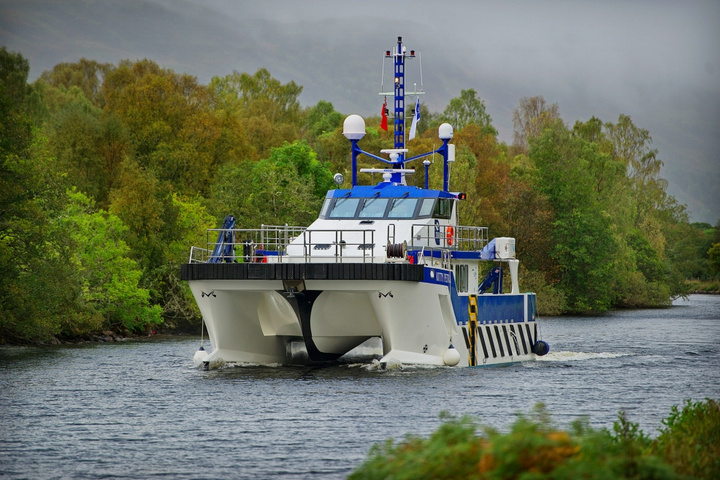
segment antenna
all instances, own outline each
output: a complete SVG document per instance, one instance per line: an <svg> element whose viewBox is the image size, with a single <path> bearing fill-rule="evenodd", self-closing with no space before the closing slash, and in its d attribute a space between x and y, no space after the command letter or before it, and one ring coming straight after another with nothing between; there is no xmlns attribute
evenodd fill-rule
<svg viewBox="0 0 720 480"><path fill-rule="evenodd" d="M394 149L388 149L385 153L392 152L391 161L362 150L358 145L358 141L365 135L365 127L364 120L359 115L351 115L346 118L343 124L343 134L352 144L351 157L353 175L352 182L353 187L357 185L357 156L362 154L393 166L389 170L391 182L398 184L405 184L404 175L415 170L405 168L406 163L432 155L434 164L434 153L443 154L443 191L448 192L449 172L449 165L454 159L454 145L447 143L453 138L453 130L451 124L443 123L438 130L438 135L442 143L440 147L431 151L406 159L405 138L405 99L407 95L415 95L417 104L420 95L425 95L423 81L421 56L417 54L420 61L420 90L414 82L413 92L407 92L405 88L405 58L416 58L415 50L409 50L402 44L402 37L398 35L396 48L384 51L381 79L381 96L391 96L394 100L392 109L394 130ZM394 65L393 91L384 91L385 60L392 60ZM370 174L374 172L367 170Z"/></svg>

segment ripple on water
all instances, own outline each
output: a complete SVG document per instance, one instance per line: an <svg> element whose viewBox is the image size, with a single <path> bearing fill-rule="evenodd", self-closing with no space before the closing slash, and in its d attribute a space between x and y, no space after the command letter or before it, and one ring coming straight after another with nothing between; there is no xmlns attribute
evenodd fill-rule
<svg viewBox="0 0 720 480"><path fill-rule="evenodd" d="M472 416L481 424L506 430L517 417L542 401L560 426L586 415L593 427L611 427L621 409L648 434L654 435L671 408L687 399L720 398L720 298L693 298L671 309L627 311L596 318L541 318L542 336L551 344L551 352L537 361L499 368L398 367L383 370L370 360L348 359L347 363L318 367L238 366L206 372L193 366L192 357L199 344L197 338L44 348L0 348L0 421L6 434L0 445L0 457L4 478L147 478L152 476L182 479L209 478L343 478L363 460L371 445L389 438L402 439L406 434L429 435L441 423L440 412Z"/></svg>

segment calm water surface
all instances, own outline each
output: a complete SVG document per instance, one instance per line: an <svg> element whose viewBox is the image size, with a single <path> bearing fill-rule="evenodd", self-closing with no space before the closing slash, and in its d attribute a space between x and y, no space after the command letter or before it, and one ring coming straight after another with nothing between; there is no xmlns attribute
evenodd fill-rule
<svg viewBox="0 0 720 480"><path fill-rule="evenodd" d="M167 478L178 479L237 478L344 478L363 461L371 444L409 434L428 435L441 423L439 413L470 414L481 424L507 429L519 413L526 413L538 402L545 403L560 427L581 416L587 416L594 427L611 427L621 409L648 434L654 435L674 404L720 397L720 296L692 296L689 301L677 301L671 309L622 311L600 317L542 319L541 332L553 351L541 361L500 368L405 368L384 371L372 368L370 360L327 367L236 367L207 372L192 367L192 358L200 339L182 339L40 348L0 348L0 477L41 479L58 478Z"/></svg>

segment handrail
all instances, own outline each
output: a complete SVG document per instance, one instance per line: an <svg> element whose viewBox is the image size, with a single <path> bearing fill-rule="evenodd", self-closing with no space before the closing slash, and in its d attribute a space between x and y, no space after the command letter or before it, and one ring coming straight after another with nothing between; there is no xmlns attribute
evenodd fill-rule
<svg viewBox="0 0 720 480"><path fill-rule="evenodd" d="M425 247L441 250L440 249L468 251L480 251L488 242L488 228L484 227L453 225L441 225L413 224L411 230L411 238L412 244L407 245L409 249L414 249L419 250ZM448 231L449 227L453 230Z"/></svg>
<svg viewBox="0 0 720 480"><path fill-rule="evenodd" d="M387 254L384 250L385 245L376 245L375 229L341 230L337 229L309 230L305 227L284 225L263 225L258 229L207 229L207 248L191 247L189 263L251 262L268 262L272 263L326 261L334 263L387 261ZM411 228L411 237L408 241L408 250L418 251L425 262L435 257L438 264L445 268L449 267L453 251L480 251L488 242L487 227L453 226L452 239L448 238L446 225L413 224ZM394 228L388 227L388 241L396 239ZM214 256L214 252L232 252L232 254ZM218 235L227 232L233 235ZM399 258L390 261L403 261ZM233 239L226 242L225 238Z"/></svg>

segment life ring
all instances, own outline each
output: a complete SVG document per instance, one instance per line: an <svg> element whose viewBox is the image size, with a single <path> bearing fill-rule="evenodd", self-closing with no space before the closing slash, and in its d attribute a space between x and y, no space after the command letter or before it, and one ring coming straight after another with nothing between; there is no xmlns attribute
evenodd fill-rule
<svg viewBox="0 0 720 480"><path fill-rule="evenodd" d="M448 246L452 246L454 239L454 228L450 225L449 224L446 228L446 236L447 244Z"/></svg>

